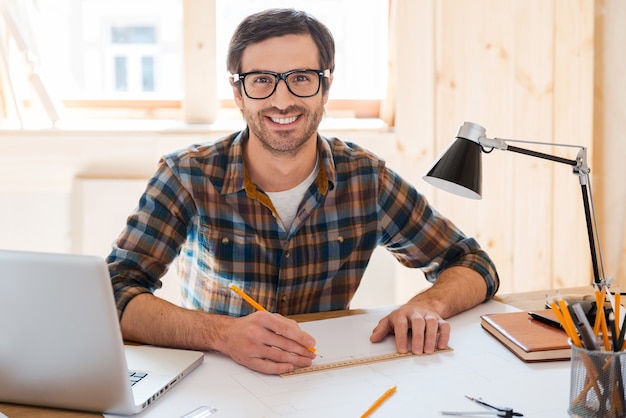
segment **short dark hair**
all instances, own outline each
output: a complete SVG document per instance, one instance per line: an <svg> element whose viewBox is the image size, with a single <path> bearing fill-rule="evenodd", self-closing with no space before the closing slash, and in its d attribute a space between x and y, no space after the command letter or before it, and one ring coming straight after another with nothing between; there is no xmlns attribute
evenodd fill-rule
<svg viewBox="0 0 626 418"><path fill-rule="evenodd" d="M232 74L241 73L241 60L244 50L250 45L261 42L270 38L293 34L310 34L318 49L320 70L330 69L331 74L334 70L334 63L335 47L333 35L326 26L317 19L306 12L290 8L285 9L269 9L246 17L237 27L230 41L227 58L227 70ZM328 79L323 78L323 91L328 89Z"/></svg>

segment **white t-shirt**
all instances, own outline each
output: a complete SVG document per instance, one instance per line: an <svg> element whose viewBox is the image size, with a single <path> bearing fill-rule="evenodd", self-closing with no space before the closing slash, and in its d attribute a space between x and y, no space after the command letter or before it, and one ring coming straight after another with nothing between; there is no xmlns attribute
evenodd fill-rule
<svg viewBox="0 0 626 418"><path fill-rule="evenodd" d="M278 214L286 231L289 231L296 216L300 204L306 192L312 183L316 180L319 170L319 157L314 168L314 169L306 179L298 185L291 189L279 192L266 192Z"/></svg>

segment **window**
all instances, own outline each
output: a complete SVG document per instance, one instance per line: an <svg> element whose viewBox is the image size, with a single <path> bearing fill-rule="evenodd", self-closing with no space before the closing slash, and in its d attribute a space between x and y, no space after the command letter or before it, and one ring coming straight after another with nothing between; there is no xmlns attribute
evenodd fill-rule
<svg viewBox="0 0 626 418"><path fill-rule="evenodd" d="M183 7L198 7L195 3L178 0L58 0L35 1L12 0L10 11L25 44L26 52L19 51L16 42L9 42L11 56L36 56L38 73L44 76L44 85L54 97L62 99L67 108L89 109L93 116L105 108L133 108L140 116L143 109L153 109L149 115L155 117L154 109L167 108L180 111L183 98ZM387 18L388 0L371 0L365 8L360 0L206 0L214 5L216 16L215 38L216 42L215 73L218 101L222 107L234 107L225 67L225 58L230 36L241 19L251 13L270 7L292 7L306 10L327 24L336 38L336 69L329 107L353 109L358 103L377 104L384 98L387 81ZM26 103L34 96L26 92L31 63L27 63L10 78L12 87Z"/></svg>
<svg viewBox="0 0 626 418"><path fill-rule="evenodd" d="M117 92L155 92L155 76L154 57L159 53L156 47L156 26L123 26L113 25L111 29L110 42L105 47L109 56L113 54L113 72L111 76L104 78L113 80L112 91ZM111 59L105 59L104 74L109 75L108 67ZM105 90L111 89L108 82L104 87Z"/></svg>
<svg viewBox="0 0 626 418"><path fill-rule="evenodd" d="M29 16L32 23L37 18L36 46L44 71L61 84L60 94L64 99L94 100L155 99L181 99L182 83L182 0L67 0L37 1L37 9Z"/></svg>

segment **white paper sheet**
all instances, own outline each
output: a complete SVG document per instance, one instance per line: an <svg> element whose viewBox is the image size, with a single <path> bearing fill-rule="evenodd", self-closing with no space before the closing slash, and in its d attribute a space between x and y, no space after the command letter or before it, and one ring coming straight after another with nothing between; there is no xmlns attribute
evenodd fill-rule
<svg viewBox="0 0 626 418"><path fill-rule="evenodd" d="M203 364L141 415L148 417L178 417L203 405L216 406L215 418L284 417L288 418L327 417L358 417L391 386L396 385L398 389L371 417L439 417L442 410L465 411L487 411L483 407L467 400L464 395L480 397L493 404L511 407L528 417L545 418L567 417L570 368L570 362L524 363L480 327L481 314L518 310L492 300L450 320L452 330L451 351L327 371L284 377L266 375L248 370L219 353L207 353ZM316 337L318 351L326 361L336 360L396 350L393 337L375 345L369 342L370 333L384 313L376 313L303 323L302 328Z"/></svg>

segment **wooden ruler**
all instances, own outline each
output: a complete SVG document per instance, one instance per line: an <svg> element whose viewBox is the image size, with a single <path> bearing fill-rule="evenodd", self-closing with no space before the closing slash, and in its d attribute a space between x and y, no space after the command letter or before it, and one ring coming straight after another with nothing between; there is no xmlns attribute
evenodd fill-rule
<svg viewBox="0 0 626 418"><path fill-rule="evenodd" d="M286 377L303 374L324 371L361 365L393 360L406 357L417 356L410 352L402 354L396 352L394 353L389 353L365 357L348 359L340 361L321 364L315 364L309 367L297 368L292 371L279 375L282 377ZM434 353L438 353L444 351L450 351L453 349L448 347L447 348L438 350Z"/></svg>

